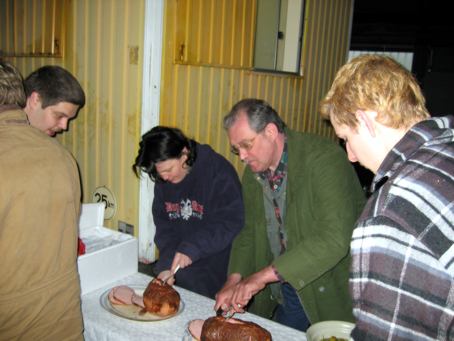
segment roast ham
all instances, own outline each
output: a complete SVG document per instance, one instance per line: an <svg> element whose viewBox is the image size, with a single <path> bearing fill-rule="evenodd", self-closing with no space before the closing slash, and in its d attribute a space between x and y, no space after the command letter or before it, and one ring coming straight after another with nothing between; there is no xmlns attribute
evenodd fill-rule
<svg viewBox="0 0 454 341"><path fill-rule="evenodd" d="M178 311L180 303L180 296L176 290L171 286L161 280L156 278L151 281L148 285L143 294L143 300L145 307L144 309L148 312L155 314L159 316L167 316L175 314Z"/></svg>
<svg viewBox="0 0 454 341"><path fill-rule="evenodd" d="M153 279L148 285L143 294L143 296L137 295L133 289L124 285L117 286L111 289L108 295L108 298L111 303L115 305L131 305L133 304L142 308L143 313L147 312L164 317L172 315L179 311L178 310L180 305L180 297L177 291L171 286L158 279Z"/></svg>
<svg viewBox="0 0 454 341"><path fill-rule="evenodd" d="M189 323L189 331L194 338L199 341L271 341L272 339L271 334L265 329L254 323L233 318L227 319L221 316L215 316L204 321L202 320L194 320Z"/></svg>

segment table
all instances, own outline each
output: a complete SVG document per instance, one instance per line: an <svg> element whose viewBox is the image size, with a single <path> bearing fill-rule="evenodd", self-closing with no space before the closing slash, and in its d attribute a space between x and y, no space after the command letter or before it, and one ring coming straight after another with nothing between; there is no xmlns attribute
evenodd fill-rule
<svg viewBox="0 0 454 341"><path fill-rule="evenodd" d="M180 314L167 320L144 322L130 320L111 314L100 305L100 296L107 290L117 285L136 285L145 286L151 281L152 277L140 273L136 273L97 290L82 295L82 310L85 330L84 335L86 341L125 341L129 340L138 341L144 340L149 341L155 340L164 341L182 341L185 334L188 322L194 319L205 319L214 315L214 300L208 298L176 286L175 288L179 293L185 306ZM267 329L272 335L274 341L291 341L295 340L307 341L304 333L250 313L235 315L240 319L254 322Z"/></svg>

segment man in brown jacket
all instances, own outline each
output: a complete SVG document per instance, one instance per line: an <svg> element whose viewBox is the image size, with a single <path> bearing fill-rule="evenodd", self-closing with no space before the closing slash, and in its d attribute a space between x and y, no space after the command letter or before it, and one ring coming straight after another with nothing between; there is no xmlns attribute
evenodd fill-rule
<svg viewBox="0 0 454 341"><path fill-rule="evenodd" d="M77 224L80 207L80 186L77 166L71 155L58 142L29 125L26 114L23 109L26 99L22 84L22 77L14 67L0 60L0 247L2 258L0 269L0 340L83 340L83 328L80 304L80 287L77 269Z"/></svg>

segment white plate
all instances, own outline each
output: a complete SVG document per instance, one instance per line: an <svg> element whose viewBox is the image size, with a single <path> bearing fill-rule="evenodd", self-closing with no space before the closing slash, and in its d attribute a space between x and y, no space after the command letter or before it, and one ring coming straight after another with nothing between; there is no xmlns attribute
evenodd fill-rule
<svg viewBox="0 0 454 341"><path fill-rule="evenodd" d="M184 303L180 298L180 303L178 311L174 314L167 316L160 316L147 312L143 313L142 308L134 304L130 305L118 305L112 304L108 298L109 293L112 289L108 289L102 294L100 298L100 302L101 306L109 312L120 317L132 320L148 322L149 321L159 321L171 318L178 315L182 312L184 308ZM136 294L142 296L144 291L147 288L143 286L127 285L134 290Z"/></svg>
<svg viewBox="0 0 454 341"><path fill-rule="evenodd" d="M316 323L309 327L306 333L307 341L320 341L324 339L328 339L333 336L337 338L348 340L353 340L350 336L351 332L354 327L354 324L349 322L343 321L324 321Z"/></svg>
<svg viewBox="0 0 454 341"><path fill-rule="evenodd" d="M195 339L189 331L188 328L186 328L184 333L182 341L197 341L197 339Z"/></svg>

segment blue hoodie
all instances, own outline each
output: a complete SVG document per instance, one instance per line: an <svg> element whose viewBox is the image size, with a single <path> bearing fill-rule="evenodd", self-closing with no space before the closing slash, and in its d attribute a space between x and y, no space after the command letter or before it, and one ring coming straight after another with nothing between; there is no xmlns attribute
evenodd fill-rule
<svg viewBox="0 0 454 341"><path fill-rule="evenodd" d="M244 208L240 182L235 169L224 157L214 151L210 146L197 144L197 157L190 171L180 183L156 183L153 204L153 216L156 227L155 242L160 252L160 256L154 270L158 273L169 268L176 252L182 253L190 257L193 263L189 266L178 271L176 275L176 285L212 298L221 288L226 281L228 264L232 241L242 228L244 224Z"/></svg>

